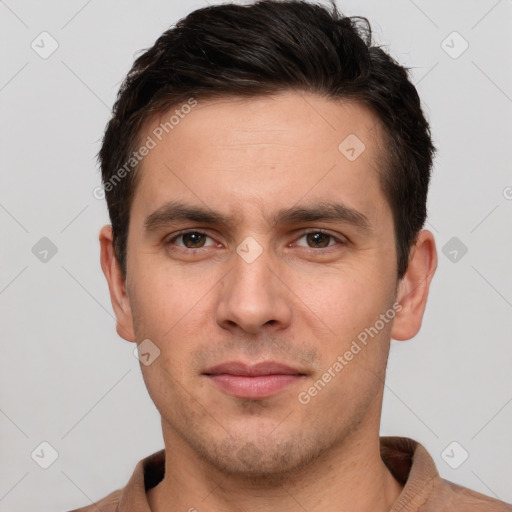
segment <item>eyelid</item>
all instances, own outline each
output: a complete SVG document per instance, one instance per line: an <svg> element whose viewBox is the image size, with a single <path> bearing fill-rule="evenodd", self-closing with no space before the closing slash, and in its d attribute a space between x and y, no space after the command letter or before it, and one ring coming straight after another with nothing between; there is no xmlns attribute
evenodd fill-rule
<svg viewBox="0 0 512 512"><path fill-rule="evenodd" d="M200 229L194 229L192 228L173 233L170 238L165 239L164 244L171 244L177 239L184 235L193 233L197 233L203 235L208 238L213 239L207 232ZM185 250L192 251L192 250L196 251L207 248L212 246L205 246L197 248L191 248L183 247L178 245L177 247Z"/></svg>
<svg viewBox="0 0 512 512"><path fill-rule="evenodd" d="M331 231L320 228L309 228L300 232L300 233L296 238L294 243L301 238L309 234L320 233L330 237L336 241L340 244L344 245L349 243L349 239L343 235L337 233L335 234ZM335 247L335 245L329 245L324 248L317 248L304 246L300 246L314 251L318 251L322 249L326 250L330 248Z"/></svg>

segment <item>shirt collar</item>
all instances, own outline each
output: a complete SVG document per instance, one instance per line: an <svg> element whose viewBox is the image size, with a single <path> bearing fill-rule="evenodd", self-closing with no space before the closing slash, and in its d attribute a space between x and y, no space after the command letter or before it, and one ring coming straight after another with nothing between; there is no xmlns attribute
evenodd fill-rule
<svg viewBox="0 0 512 512"><path fill-rule="evenodd" d="M380 451L382 459L392 474L404 487L399 497L393 506L390 512L415 512L421 504L425 502L431 493L435 479L440 477L434 462L424 447L418 442L406 437L386 436L380 438ZM123 489L120 496L118 512L127 512L134 510L141 512L151 512L146 496L146 491L155 486L163 479L165 471L165 450L161 450L139 461L128 483Z"/></svg>

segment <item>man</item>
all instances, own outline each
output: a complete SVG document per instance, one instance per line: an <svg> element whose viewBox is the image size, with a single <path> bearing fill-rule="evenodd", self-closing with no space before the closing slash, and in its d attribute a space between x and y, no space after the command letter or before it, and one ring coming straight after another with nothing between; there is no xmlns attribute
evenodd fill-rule
<svg viewBox="0 0 512 512"><path fill-rule="evenodd" d="M160 37L152 48L138 58L121 88L99 155L112 226L105 226L100 232L101 262L108 283L120 337L138 344L142 372L149 393L161 415L165 449L139 462L127 486L81 511L292 511L359 512L469 510L506 511L512 506L441 479L427 450L411 438L379 437L380 416L390 339L408 340L419 330L437 260L433 234L423 229L434 148L417 93L405 70L372 42L367 20L342 17L336 10L302 2L263 0L248 6L224 5L196 10Z"/></svg>

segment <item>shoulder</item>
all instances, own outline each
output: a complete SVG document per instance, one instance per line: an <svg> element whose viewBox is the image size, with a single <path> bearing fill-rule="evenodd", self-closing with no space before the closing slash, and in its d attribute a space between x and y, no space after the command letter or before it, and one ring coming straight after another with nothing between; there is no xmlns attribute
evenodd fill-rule
<svg viewBox="0 0 512 512"><path fill-rule="evenodd" d="M396 479L404 486L403 490L391 511L394 512L512 512L512 505L495 498L482 494L444 479L440 475L431 456L423 445L417 441L407 437L380 437L382 458Z"/></svg>
<svg viewBox="0 0 512 512"><path fill-rule="evenodd" d="M115 512L118 510L119 502L122 490L116 490L104 498L97 502L87 506L69 511L70 512Z"/></svg>
<svg viewBox="0 0 512 512"><path fill-rule="evenodd" d="M419 512L428 512L432 511L441 512L446 512L456 510L459 512L512 512L512 505L491 497L461 486L441 478L435 478L433 488L430 497L423 507L419 507Z"/></svg>
<svg viewBox="0 0 512 512"><path fill-rule="evenodd" d="M146 511L150 510L147 502L146 491L161 481L165 472L165 450L163 449L143 459L138 462L126 486L115 491L99 501L84 507L68 511L71 512L118 512L131 510Z"/></svg>

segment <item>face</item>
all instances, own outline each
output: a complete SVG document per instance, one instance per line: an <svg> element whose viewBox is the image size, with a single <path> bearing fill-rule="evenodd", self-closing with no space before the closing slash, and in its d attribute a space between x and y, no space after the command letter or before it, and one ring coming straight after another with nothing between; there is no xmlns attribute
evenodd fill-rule
<svg viewBox="0 0 512 512"><path fill-rule="evenodd" d="M152 363L141 367L147 388L162 417L164 438L183 453L188 453L225 472L264 475L291 472L334 448L378 433L383 382L393 324L415 323L395 301L403 299L397 282L395 240L392 213L379 184L382 134L376 118L365 106L328 100L315 95L290 92L263 98L201 101L161 139L143 160L130 215L126 281L121 281L116 264L108 277L121 335L131 341L150 343ZM170 117L166 114L153 120L140 139L144 139Z"/></svg>

